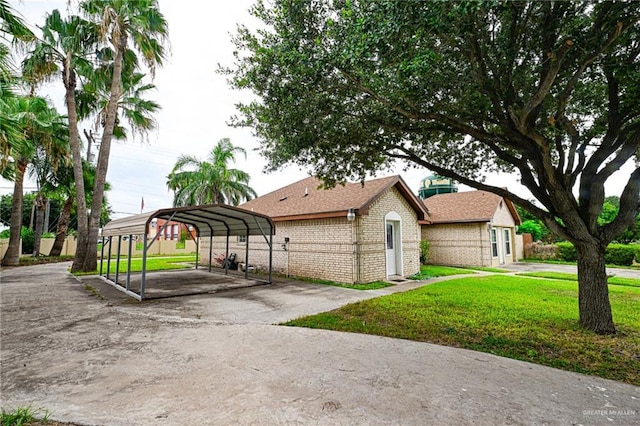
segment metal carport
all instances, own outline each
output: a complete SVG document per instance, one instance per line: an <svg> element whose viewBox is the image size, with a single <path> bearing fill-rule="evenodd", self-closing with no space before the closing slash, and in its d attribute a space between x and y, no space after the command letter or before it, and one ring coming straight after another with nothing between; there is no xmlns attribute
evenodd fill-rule
<svg viewBox="0 0 640 426"><path fill-rule="evenodd" d="M262 235L269 246L269 262L268 283L272 283L272 270L273 236L275 232L275 227L271 219L267 216L227 205L214 204L199 206L161 209L156 211L114 220L105 225L102 232L102 252L100 264L100 275L110 284L140 301L144 300L145 294L147 251L162 233L170 221L178 222L193 226L197 230L196 249L196 270L198 266L199 247L201 238L209 237L209 272L211 272L211 264L213 241L213 236L226 236L226 257L229 257L229 236L246 236L245 265L249 265L249 236L256 235ZM139 294L130 289L131 276L131 241L134 235L143 235L142 273ZM121 240L124 236L129 236L129 244L126 280L124 287L118 282L119 274ZM116 271L114 279L110 279L109 268L111 260L111 246L112 240L117 237ZM162 219L167 220L150 239L151 224L153 219ZM104 250L106 245L109 245L106 273L103 276ZM248 279L248 272L249 268L245 267L245 279ZM224 273L229 273L226 267Z"/></svg>

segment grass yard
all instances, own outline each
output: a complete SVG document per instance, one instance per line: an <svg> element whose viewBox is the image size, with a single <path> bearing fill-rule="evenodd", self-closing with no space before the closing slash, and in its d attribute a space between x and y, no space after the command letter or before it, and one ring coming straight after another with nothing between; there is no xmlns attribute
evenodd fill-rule
<svg viewBox="0 0 640 426"><path fill-rule="evenodd" d="M421 265L420 269L420 273L412 275L407 279L416 280L424 280L444 276L456 275L461 274L474 274L475 272L469 269L457 268L444 266L434 265Z"/></svg>
<svg viewBox="0 0 640 426"><path fill-rule="evenodd" d="M394 285L387 282L381 281L377 281L369 283L355 284L340 283L328 280L317 279L301 277L295 277L296 280L303 281L315 284L327 285L332 286L352 289L359 290L371 290L383 288L388 287Z"/></svg>
<svg viewBox="0 0 640 426"><path fill-rule="evenodd" d="M577 282L563 280L541 280L532 278L492 275L493 276L461 278L434 284L410 291L351 304L336 310L288 322L284 325L310 327L394 337L471 349L558 368L602 377L640 386L640 318L637 309L640 298L640 288L625 286L611 286L609 291L618 333L614 336L601 336L581 329L578 325Z"/></svg>
<svg viewBox="0 0 640 426"><path fill-rule="evenodd" d="M155 271L179 269L184 269L192 267L188 264L196 261L196 255L190 255L188 256L154 257L147 258L147 271ZM140 272L142 269L142 258L132 258L131 263L131 272ZM120 264L120 273L126 273L127 267L127 259L121 259ZM115 260L112 260L109 268L110 274L115 274L116 268L116 264ZM99 273L99 269L95 271L86 273L77 273L74 275L94 275ZM102 266L106 269L106 259Z"/></svg>
<svg viewBox="0 0 640 426"><path fill-rule="evenodd" d="M566 273L558 272L523 272L516 275L525 276L562 280L577 281L578 279L577 274ZM640 287L640 279L613 276L608 279L608 285L623 285L636 287Z"/></svg>

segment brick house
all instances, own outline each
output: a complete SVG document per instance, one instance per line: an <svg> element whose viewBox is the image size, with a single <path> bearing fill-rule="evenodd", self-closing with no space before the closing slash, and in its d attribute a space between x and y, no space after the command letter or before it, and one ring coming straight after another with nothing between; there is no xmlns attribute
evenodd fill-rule
<svg viewBox="0 0 640 426"><path fill-rule="evenodd" d="M422 226L422 238L430 242L429 262L436 264L467 266L497 266L517 260L516 239L516 227L522 223L512 202L492 193L484 191L470 191L437 195L424 199L423 202L429 213L428 218L431 224Z"/></svg>
<svg viewBox="0 0 640 426"><path fill-rule="evenodd" d="M156 237L157 240L179 240L182 233L185 233L186 235L191 234L187 238L195 241L197 237L197 232L193 226L173 221L168 221L159 218L152 220L150 225L153 231L162 230Z"/></svg>
<svg viewBox="0 0 640 426"><path fill-rule="evenodd" d="M419 243L421 236L420 223L426 223L426 209L422 203L412 192L400 176L393 176L366 181L362 183L347 183L331 189L318 189L320 181L312 176L247 202L239 207L269 216L275 224L276 230L273 251L273 270L291 276L318 278L345 283L363 283L386 279L397 276L408 276L419 272ZM251 262L261 269L267 264L268 244L258 236L250 236ZM240 236L230 243L228 250L243 260L246 241L246 237ZM226 240L222 237L213 237L212 257L226 252ZM203 261L208 261L209 245L204 240L201 249Z"/></svg>

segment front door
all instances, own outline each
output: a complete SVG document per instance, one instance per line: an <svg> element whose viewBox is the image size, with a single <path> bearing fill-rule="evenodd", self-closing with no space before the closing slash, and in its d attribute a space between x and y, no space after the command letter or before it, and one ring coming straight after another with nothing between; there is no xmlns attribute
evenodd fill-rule
<svg viewBox="0 0 640 426"><path fill-rule="evenodd" d="M397 275L396 256L396 231L397 233L396 225L394 221L386 221L386 254L387 272L387 276Z"/></svg>
<svg viewBox="0 0 640 426"><path fill-rule="evenodd" d="M500 265L505 263L505 246L504 235L501 231L501 229L499 229L497 234L498 238L499 258Z"/></svg>

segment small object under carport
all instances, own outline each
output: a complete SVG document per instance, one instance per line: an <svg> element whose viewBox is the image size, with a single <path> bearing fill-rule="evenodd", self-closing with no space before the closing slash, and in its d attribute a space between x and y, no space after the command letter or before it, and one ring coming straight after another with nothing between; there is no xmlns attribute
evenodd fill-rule
<svg viewBox="0 0 640 426"><path fill-rule="evenodd" d="M245 272L245 270L247 270L250 272L255 272L256 269L254 265L250 265L250 264L246 266L246 269L245 268L245 264L243 263L239 263L239 265L240 271Z"/></svg>

